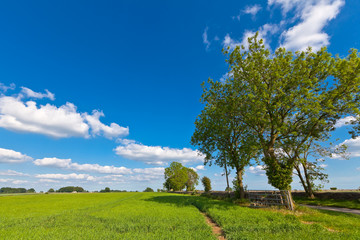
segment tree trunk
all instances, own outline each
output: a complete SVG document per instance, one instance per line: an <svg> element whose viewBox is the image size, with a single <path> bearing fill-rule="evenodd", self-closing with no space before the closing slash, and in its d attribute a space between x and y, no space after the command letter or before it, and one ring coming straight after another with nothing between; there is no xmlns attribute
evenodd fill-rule
<svg viewBox="0 0 360 240"><path fill-rule="evenodd" d="M224 165L225 170L225 174L227 183L227 191L230 196L230 190L228 177L228 173L226 163Z"/></svg>
<svg viewBox="0 0 360 240"><path fill-rule="evenodd" d="M303 169L304 169L304 173L307 184L307 190L308 188L307 194L309 198L314 199L315 197L312 189L312 185L309 178L308 172L306 166L306 164L302 163Z"/></svg>
<svg viewBox="0 0 360 240"><path fill-rule="evenodd" d="M238 168L236 169L237 171L237 179L239 187L239 189L240 199L246 198L245 197L245 192L244 190L242 178L243 178L243 168Z"/></svg>
<svg viewBox="0 0 360 240"><path fill-rule="evenodd" d="M296 170L298 174L299 180L300 178L301 184L302 184L305 191L308 196L308 189L305 181L303 177L302 176L301 171L298 165L295 165L294 167Z"/></svg>

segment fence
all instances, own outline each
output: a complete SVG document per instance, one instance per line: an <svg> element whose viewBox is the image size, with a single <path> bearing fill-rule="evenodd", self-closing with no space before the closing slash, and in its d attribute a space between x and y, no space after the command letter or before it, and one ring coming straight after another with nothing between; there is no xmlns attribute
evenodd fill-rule
<svg viewBox="0 0 360 240"><path fill-rule="evenodd" d="M294 207L290 191L282 190L278 191L260 190L258 191L248 191L247 194L252 206L254 207L271 206L284 206L291 210L294 210Z"/></svg>

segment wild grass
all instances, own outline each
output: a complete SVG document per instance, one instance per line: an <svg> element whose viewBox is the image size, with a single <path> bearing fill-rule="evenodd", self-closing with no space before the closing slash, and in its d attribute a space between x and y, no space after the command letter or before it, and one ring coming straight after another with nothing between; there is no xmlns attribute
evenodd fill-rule
<svg viewBox="0 0 360 240"><path fill-rule="evenodd" d="M360 199L356 200L346 200L326 199L319 199L317 198L313 199L297 197L293 199L295 199L296 203L313 205L322 206L326 206L339 207L356 209L360 209Z"/></svg>
<svg viewBox="0 0 360 240"><path fill-rule="evenodd" d="M207 225L200 211L204 212L220 225L224 231L227 239L360 239L360 216L349 214L318 210L300 207L294 213L287 210L269 209L254 209L239 206L230 202L215 200L203 197L162 193L86 193L82 194L50 194L6 196L0 198L0 239L216 239L212 234L211 228Z"/></svg>

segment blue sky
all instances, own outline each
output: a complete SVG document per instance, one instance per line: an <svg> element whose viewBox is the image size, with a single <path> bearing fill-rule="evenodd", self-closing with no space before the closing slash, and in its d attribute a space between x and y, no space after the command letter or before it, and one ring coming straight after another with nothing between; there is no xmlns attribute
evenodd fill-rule
<svg viewBox="0 0 360 240"><path fill-rule="evenodd" d="M269 0L265 1L150 1L63 1L59 2L43 1L1 1L0 6L0 92L0 186L35 188L38 192L69 185L79 185L88 190L100 190L107 186L113 189L142 190L149 186L155 189L162 188L164 168L172 161L181 161L185 166L195 168L201 176L211 177L215 190L225 190L225 178L221 176L222 170L215 166L203 166L202 159L190 142L195 119L203 107L199 101L202 91L200 84L210 78L219 80L226 75L227 67L221 49L228 46L232 47L246 42L246 38L257 31L272 51L281 45L292 51L305 49L309 44L315 50L326 45L331 53L346 56L350 48L360 48L360 32L355 26L359 21L360 2L339 0ZM350 160L328 159L325 162L330 181L325 187L354 188L360 187L360 139L350 140L346 127L340 125L333 135L333 140L339 137L338 143L346 142L349 146ZM260 167L254 166L246 169L245 182L249 189L271 189ZM296 176L292 188L301 189Z"/></svg>

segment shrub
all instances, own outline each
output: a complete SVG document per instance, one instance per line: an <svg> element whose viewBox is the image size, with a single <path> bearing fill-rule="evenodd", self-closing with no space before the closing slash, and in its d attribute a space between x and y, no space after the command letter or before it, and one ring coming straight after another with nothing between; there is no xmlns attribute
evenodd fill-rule
<svg viewBox="0 0 360 240"><path fill-rule="evenodd" d="M204 191L207 192L211 191L211 181L208 177L204 176L201 180L204 187Z"/></svg>
<svg viewBox="0 0 360 240"><path fill-rule="evenodd" d="M335 187L331 187L330 190L337 190L337 188Z"/></svg>
<svg viewBox="0 0 360 240"><path fill-rule="evenodd" d="M154 192L154 190L152 188L148 187L142 192Z"/></svg>

